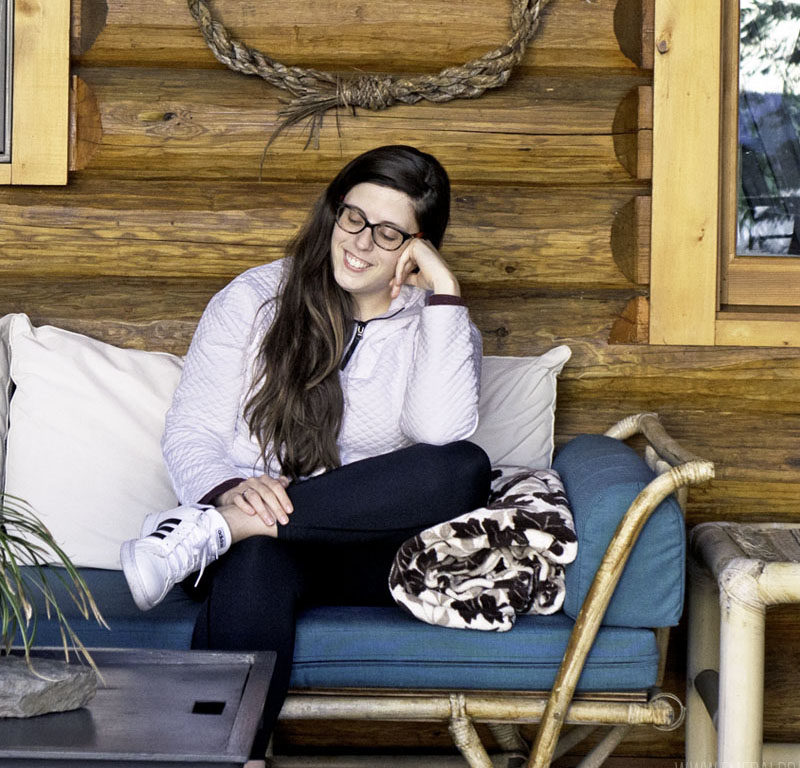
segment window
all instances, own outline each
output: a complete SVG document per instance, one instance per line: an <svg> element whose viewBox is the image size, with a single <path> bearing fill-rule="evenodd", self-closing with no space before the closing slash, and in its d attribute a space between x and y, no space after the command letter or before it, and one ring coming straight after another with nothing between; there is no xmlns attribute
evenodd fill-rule
<svg viewBox="0 0 800 768"><path fill-rule="evenodd" d="M771 0L739 0L739 14L734 3L726 3L726 13L723 17L723 78L739 86L723 90L721 247L720 274L720 298L722 305L800 306L800 112L800 49L796 48L800 34L800 4Z"/></svg>
<svg viewBox="0 0 800 768"><path fill-rule="evenodd" d="M0 184L65 184L67 180L69 88L69 37L70 7L69 0L47 0L43 2L15 3L11 0L0 0L2 43L0 47L0 100L2 104L0 118Z"/></svg>
<svg viewBox="0 0 800 768"><path fill-rule="evenodd" d="M739 16L737 0L694 0L691 4L656 0L654 84L650 343L659 344L800 346L800 259L783 256L754 255L736 256L738 168L738 54Z"/></svg>

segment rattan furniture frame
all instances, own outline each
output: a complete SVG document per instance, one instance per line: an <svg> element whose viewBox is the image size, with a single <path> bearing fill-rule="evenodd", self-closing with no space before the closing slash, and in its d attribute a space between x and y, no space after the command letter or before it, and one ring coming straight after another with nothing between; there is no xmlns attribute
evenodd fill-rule
<svg viewBox="0 0 800 768"><path fill-rule="evenodd" d="M661 502L674 492L684 510L688 486L704 483L713 477L714 465L689 453L666 433L656 414L644 413L625 418L605 433L622 441L641 433L646 441L646 462L659 474L634 500L617 528L577 619L555 683L551 691L531 692L353 690L291 692L280 715L283 720L436 721L447 723L453 740L471 768L492 768L492 761L475 728L475 723L487 723L496 741L510 756L524 754L529 768L546 768L554 759L584 739L600 725L609 730L579 765L583 768L594 768L602 764L634 725L652 725L669 731L683 724L683 705L675 696L656 690L633 692L612 691L574 696L577 682L612 595L643 526ZM520 735L519 725L540 723L535 743L531 750ZM668 631L660 628L661 672L663 676ZM558 740L563 724L575 725Z"/></svg>

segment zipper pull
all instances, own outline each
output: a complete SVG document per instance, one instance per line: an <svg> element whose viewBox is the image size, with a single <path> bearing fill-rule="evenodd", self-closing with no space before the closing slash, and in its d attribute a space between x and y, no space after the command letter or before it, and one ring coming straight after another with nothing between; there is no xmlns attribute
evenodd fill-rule
<svg viewBox="0 0 800 768"><path fill-rule="evenodd" d="M344 356L340 365L340 370L344 370L352 356L365 331L366 325L368 321L356 321L357 324L353 340L350 346Z"/></svg>

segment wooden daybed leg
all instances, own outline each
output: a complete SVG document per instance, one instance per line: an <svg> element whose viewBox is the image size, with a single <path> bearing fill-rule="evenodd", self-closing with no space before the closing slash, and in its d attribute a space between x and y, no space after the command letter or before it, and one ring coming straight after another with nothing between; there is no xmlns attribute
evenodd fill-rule
<svg viewBox="0 0 800 768"><path fill-rule="evenodd" d="M764 685L765 605L758 594L757 577L760 563L746 561L741 567L730 569L721 597L720 640L720 685L719 696L720 708L717 758L721 765L749 764L760 765L762 760Z"/></svg>
<svg viewBox="0 0 800 768"><path fill-rule="evenodd" d="M703 680L711 681L718 692L720 613L718 589L714 579L691 557L689 563L688 632L686 714L686 763L712 765L717 758L716 707L712 701L711 707L714 711L710 713L701 692Z"/></svg>
<svg viewBox="0 0 800 768"><path fill-rule="evenodd" d="M616 748L624 739L633 726L629 725L619 725L611 728L603 738L578 764L575 768L599 768L613 752Z"/></svg>
<svg viewBox="0 0 800 768"><path fill-rule="evenodd" d="M452 694L450 697L451 715L448 728L455 744L471 768L493 768L491 760L483 745L477 732L471 720L466 713L465 697L461 694Z"/></svg>

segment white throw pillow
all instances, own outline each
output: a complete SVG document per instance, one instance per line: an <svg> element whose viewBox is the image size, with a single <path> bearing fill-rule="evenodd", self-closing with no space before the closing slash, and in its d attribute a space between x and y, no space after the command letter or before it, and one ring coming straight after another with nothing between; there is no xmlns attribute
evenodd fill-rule
<svg viewBox="0 0 800 768"><path fill-rule="evenodd" d="M82 335L47 326L34 328L23 313L12 317L9 337L11 354L10 373L16 388L11 398L6 467L6 491L29 502L73 562L80 566L118 569L120 542L137 536L145 514L175 507L177 502L161 456L160 441L165 415L180 375L182 361L173 355L118 348Z"/></svg>
<svg viewBox="0 0 800 768"><path fill-rule="evenodd" d="M483 358L478 428L470 439L482 447L489 456L492 466L511 465L540 469L550 468L553 456L556 395L556 378L571 355L570 348L562 344L537 357L499 357L489 356Z"/></svg>

